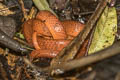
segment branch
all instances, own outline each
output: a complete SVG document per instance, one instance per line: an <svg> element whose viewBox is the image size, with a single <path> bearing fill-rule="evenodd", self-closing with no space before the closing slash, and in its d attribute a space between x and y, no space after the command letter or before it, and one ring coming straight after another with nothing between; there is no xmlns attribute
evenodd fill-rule
<svg viewBox="0 0 120 80"><path fill-rule="evenodd" d="M79 34L70 44L59 53L57 57L52 60L51 64L50 68L51 66L51 70L54 70L54 67L58 66L58 64L67 61L72 60L77 53L78 51L81 47L86 38L93 27L98 19L99 19L100 16L107 4L107 0L102 0L98 5L95 11L87 23L84 30L80 33Z"/></svg>
<svg viewBox="0 0 120 80"><path fill-rule="evenodd" d="M115 55L120 54L120 41L119 41L115 43L111 46L107 48L100 51L96 52L93 54L89 56L83 57L79 59L74 60L66 62L64 62L61 64L57 65L56 69L55 67L52 73L59 74L62 72L63 74L63 72L71 70L76 68L80 68L88 65L92 63L94 63L101 60L108 58Z"/></svg>
<svg viewBox="0 0 120 80"><path fill-rule="evenodd" d="M18 42L11 38L2 31L0 29L0 44L2 44L7 47L17 52L23 52L23 56L25 52L25 54L31 51L29 51L29 50L25 48L26 47L22 45Z"/></svg>

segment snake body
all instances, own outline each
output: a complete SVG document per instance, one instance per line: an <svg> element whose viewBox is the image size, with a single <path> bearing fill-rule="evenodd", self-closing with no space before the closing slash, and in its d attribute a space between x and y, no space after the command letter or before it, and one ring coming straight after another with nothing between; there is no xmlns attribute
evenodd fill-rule
<svg viewBox="0 0 120 80"><path fill-rule="evenodd" d="M36 50L32 51L31 55L30 56L34 58L43 57L52 58L56 56L59 52L60 51L66 46L67 46L72 39L77 36L79 32L83 30L84 26L85 25L79 22L70 20L62 21L61 21L55 16L50 12L48 11L39 11L35 19L31 19L27 21L23 24L23 29L24 35L28 43L34 46Z"/></svg>

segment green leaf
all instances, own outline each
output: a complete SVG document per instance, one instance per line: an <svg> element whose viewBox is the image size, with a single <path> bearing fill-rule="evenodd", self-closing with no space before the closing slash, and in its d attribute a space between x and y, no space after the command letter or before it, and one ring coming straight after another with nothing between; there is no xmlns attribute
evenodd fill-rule
<svg viewBox="0 0 120 80"><path fill-rule="evenodd" d="M19 32L15 34L17 35L15 36L17 36L22 39L25 39L23 34Z"/></svg>
<svg viewBox="0 0 120 80"><path fill-rule="evenodd" d="M47 10L51 12L55 15L57 16L54 12L49 6L48 2L45 0L33 0L34 3L39 10Z"/></svg>
<svg viewBox="0 0 120 80"><path fill-rule="evenodd" d="M116 32L117 32L117 16L115 7L109 7L111 8L107 7L106 7L99 20L98 21L97 25L96 26L96 27L93 37L91 44L89 49L88 54L91 54L95 52L103 49L107 47L112 45L114 41Z"/></svg>

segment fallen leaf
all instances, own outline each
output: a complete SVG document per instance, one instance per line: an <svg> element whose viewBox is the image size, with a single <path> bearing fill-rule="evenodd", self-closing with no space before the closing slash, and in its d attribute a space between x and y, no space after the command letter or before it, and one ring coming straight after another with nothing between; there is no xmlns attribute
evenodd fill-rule
<svg viewBox="0 0 120 80"><path fill-rule="evenodd" d="M115 37L115 33L117 32L117 16L115 7L106 7L99 20L98 21L97 25L96 26L95 33L94 33L92 41L89 49L88 54L91 54L95 52L105 48L112 45L114 41Z"/></svg>

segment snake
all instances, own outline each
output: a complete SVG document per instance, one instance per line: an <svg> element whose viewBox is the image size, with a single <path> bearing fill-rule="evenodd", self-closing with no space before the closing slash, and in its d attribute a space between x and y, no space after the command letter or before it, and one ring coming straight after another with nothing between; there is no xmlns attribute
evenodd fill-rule
<svg viewBox="0 0 120 80"><path fill-rule="evenodd" d="M69 20L60 21L55 15L48 11L44 10L38 12L35 18L31 19L28 20L24 22L23 27L23 33L25 37L25 38L30 45L34 46L35 50L32 51L30 55L30 57L35 58L45 57L46 58L53 58L65 47L71 42L74 38L75 37L84 29L85 24L81 23L77 21Z"/></svg>

